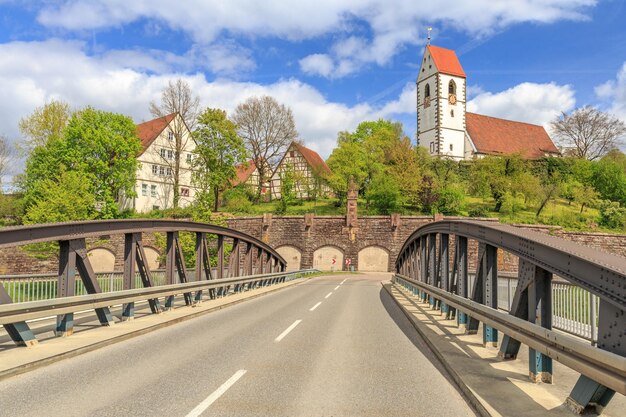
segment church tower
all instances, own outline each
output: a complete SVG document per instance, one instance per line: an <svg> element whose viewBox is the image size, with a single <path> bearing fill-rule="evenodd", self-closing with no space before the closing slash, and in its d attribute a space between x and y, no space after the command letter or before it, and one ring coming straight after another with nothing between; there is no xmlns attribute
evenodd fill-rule
<svg viewBox="0 0 626 417"><path fill-rule="evenodd" d="M454 51L431 45L426 45L417 81L417 144L426 147L431 155L458 159L462 159L471 154L471 145L466 136L465 116L466 110L466 75Z"/></svg>

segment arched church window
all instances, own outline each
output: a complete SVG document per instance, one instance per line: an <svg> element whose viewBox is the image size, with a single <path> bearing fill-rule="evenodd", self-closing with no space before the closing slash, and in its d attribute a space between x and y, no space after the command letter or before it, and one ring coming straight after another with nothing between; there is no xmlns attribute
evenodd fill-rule
<svg viewBox="0 0 626 417"><path fill-rule="evenodd" d="M448 88L449 98L449 103L453 105L456 104L456 83L453 81L455 80L450 80Z"/></svg>
<svg viewBox="0 0 626 417"><path fill-rule="evenodd" d="M428 83L425 85L424 96L424 106L425 108L430 106L430 86Z"/></svg>

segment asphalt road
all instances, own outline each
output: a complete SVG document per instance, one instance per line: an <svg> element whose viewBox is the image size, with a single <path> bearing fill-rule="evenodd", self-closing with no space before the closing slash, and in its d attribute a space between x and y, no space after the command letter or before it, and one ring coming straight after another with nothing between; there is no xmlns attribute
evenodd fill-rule
<svg viewBox="0 0 626 417"><path fill-rule="evenodd" d="M243 416L464 416L475 415L449 380L439 371L440 367L411 325L379 283L385 276L363 275L339 275L319 278L142 336L64 361L0 382L0 415L5 416Z"/></svg>

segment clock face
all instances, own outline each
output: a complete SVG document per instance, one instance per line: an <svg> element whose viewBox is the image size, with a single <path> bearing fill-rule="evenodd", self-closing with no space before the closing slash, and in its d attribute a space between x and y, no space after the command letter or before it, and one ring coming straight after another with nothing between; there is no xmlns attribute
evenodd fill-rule
<svg viewBox="0 0 626 417"><path fill-rule="evenodd" d="M454 94L449 94L449 103L453 105L456 104L456 95Z"/></svg>

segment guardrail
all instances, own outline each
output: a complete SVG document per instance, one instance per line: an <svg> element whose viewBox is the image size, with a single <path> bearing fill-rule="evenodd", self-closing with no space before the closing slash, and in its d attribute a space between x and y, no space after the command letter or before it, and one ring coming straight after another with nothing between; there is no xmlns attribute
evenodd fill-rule
<svg viewBox="0 0 626 417"><path fill-rule="evenodd" d="M580 413L591 407L600 412L616 392L626 394L626 259L552 236L497 223L462 220L445 220L421 226L404 243L396 262L398 277L417 291L421 299L456 320L469 333L476 333L482 321L483 343L498 346L498 330L505 332L498 356L507 359L515 359L522 342L530 347L529 375L533 381L552 382L552 358L557 359L582 373L567 400L569 407ZM506 297L510 311L508 315L498 310L502 299L499 293L498 251L506 251L520 258L515 291L511 300L508 284ZM551 331L554 323L567 327L568 322L559 323L559 319L582 322L597 323L597 347L578 341L570 343L572 337ZM471 283L468 269L469 239L477 242L477 256L475 278ZM567 285L552 281L554 275L567 281ZM587 330L580 327L568 330L578 334ZM587 297L583 290L597 298ZM572 316L573 305L578 308ZM599 298L599 307L593 305ZM591 328L592 340L595 329Z"/></svg>
<svg viewBox="0 0 626 417"><path fill-rule="evenodd" d="M203 297L212 299L218 296L224 296L278 283L286 282L319 271L312 269L290 272L284 272L250 276L246 277L182 283L177 284L93 294L13 304L0 305L0 324L4 325L27 321L59 314L65 314L141 301L165 298L194 292L200 296L194 299L194 303L202 301ZM216 296L211 296L212 292Z"/></svg>
<svg viewBox="0 0 626 417"><path fill-rule="evenodd" d="M448 305L469 314L476 319L518 340L538 352L560 362L569 367L615 391L626 395L626 358L604 350L598 349L582 341L571 336L555 332L517 317L513 316L460 296L448 292L436 287L396 274L393 278L393 282L399 284L416 295L418 289L443 301Z"/></svg>
<svg viewBox="0 0 626 417"><path fill-rule="evenodd" d="M59 271L55 285L56 300L35 302L42 303L74 297L77 291L85 291L91 296L102 296L106 300L102 286L93 270L86 250L86 239L117 234L124 234L124 265L122 290L108 294L122 293L141 285L147 293L170 287L178 281L183 285L187 283L201 286L201 281L221 280L226 277L237 278L241 276L262 276L269 273L284 273L287 263L275 250L265 243L244 233L219 226L194 222L167 220L113 220L47 224L5 228L0 231L0 248L47 242L59 242ZM154 288L157 284L148 264L141 237L145 232L166 234L164 285ZM37 342L25 321L5 322L5 328L14 342L19 345L31 345ZM187 269L179 232L191 232L195 234L195 267L191 276ZM61 312L57 311L58 316L56 329L57 335L68 336L73 333L73 311ZM106 326L113 321L108 305L99 303L95 310L101 325ZM4 305L15 303L3 285L0 285L0 308L12 310ZM134 317L134 301L126 301L123 306L122 319L126 320ZM193 298L191 291L183 293L187 306L203 298L202 291L198 290ZM148 300L152 313L162 312L161 301L156 297ZM174 301L174 295L167 295L164 300L164 308L171 308ZM208 287L211 297L216 296L214 287ZM231 253L226 257L227 245ZM137 273L141 279L137 283Z"/></svg>

